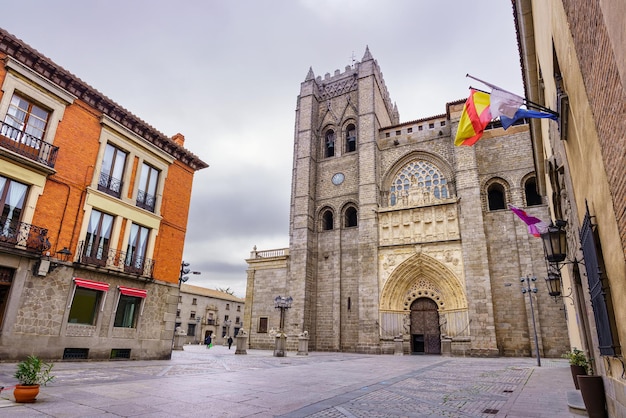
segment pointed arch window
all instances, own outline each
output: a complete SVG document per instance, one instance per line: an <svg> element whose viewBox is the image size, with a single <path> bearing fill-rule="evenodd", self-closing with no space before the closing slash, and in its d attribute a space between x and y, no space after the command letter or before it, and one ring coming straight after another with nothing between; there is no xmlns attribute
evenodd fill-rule
<svg viewBox="0 0 626 418"><path fill-rule="evenodd" d="M356 126L353 124L349 124L346 129L346 153L355 152L356 150L356 141L357 137L356 132Z"/></svg>
<svg viewBox="0 0 626 418"><path fill-rule="evenodd" d="M324 144L325 148L325 156L326 158L335 156L335 144L336 140L335 133L332 129L330 129L326 131L325 136L325 140Z"/></svg>
<svg viewBox="0 0 626 418"><path fill-rule="evenodd" d="M400 170L392 184L390 190L390 205L395 206L403 196L407 196L410 188L415 187L433 195L437 199L444 199L449 197L449 190L447 180L438 168L433 164L427 161L421 160L416 160L409 163Z"/></svg>
<svg viewBox="0 0 626 418"><path fill-rule="evenodd" d="M489 186L487 191L488 199L488 206L490 211L500 210L506 208L505 203L506 203L505 194L505 189L500 183L494 183Z"/></svg>

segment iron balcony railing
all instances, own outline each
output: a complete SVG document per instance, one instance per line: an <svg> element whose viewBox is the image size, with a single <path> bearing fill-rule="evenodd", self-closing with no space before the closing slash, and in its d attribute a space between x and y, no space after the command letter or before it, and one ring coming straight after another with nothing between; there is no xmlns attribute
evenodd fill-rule
<svg viewBox="0 0 626 418"><path fill-rule="evenodd" d="M98 190L106 193L112 196L119 198L121 194L121 191L123 183L122 180L117 179L106 174L101 172L99 177L98 186Z"/></svg>
<svg viewBox="0 0 626 418"><path fill-rule="evenodd" d="M154 260L147 258L134 255L123 251L112 249L96 247L84 241L80 241L78 249L79 257L78 262L82 264L119 270L131 274L152 278L154 266Z"/></svg>
<svg viewBox="0 0 626 418"><path fill-rule="evenodd" d="M10 219L6 217L0 217L0 244L16 246L34 252L42 252L50 248L50 244L47 237L48 230L44 228L30 224Z"/></svg>
<svg viewBox="0 0 626 418"><path fill-rule="evenodd" d="M4 122L0 122L0 147L7 149L29 159L40 163L52 168L54 168L59 148L33 136Z"/></svg>
<svg viewBox="0 0 626 418"><path fill-rule="evenodd" d="M147 210L154 213L155 203L155 197L149 194L142 190L138 190L137 198L136 202L136 206Z"/></svg>

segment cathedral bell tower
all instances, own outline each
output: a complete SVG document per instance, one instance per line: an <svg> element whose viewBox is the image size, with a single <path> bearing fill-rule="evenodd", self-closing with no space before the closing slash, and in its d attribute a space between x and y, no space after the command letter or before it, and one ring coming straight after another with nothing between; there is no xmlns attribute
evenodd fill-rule
<svg viewBox="0 0 626 418"><path fill-rule="evenodd" d="M391 101L378 65L367 47L362 60L346 67L344 73L337 70L332 76L316 77L311 68L302 84L297 103L295 130L290 225L290 265L288 289L294 300L304 301L301 306L291 308L292 323L298 323L310 334L310 350L379 352L378 304L379 294L377 267L378 226L376 213L380 194L380 158L376 143L380 127L399 123L399 114Z"/></svg>

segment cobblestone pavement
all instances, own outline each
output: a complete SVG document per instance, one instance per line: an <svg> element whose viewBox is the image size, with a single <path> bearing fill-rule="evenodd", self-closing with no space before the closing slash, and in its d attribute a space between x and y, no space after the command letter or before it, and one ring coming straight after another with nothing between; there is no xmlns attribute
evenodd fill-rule
<svg viewBox="0 0 626 418"><path fill-rule="evenodd" d="M55 381L42 389L35 404L16 404L12 395L14 363L0 363L0 382L5 388L0 394L0 417L313 417L524 417L553 418L574 416L568 411L566 392L574 389L567 361L560 359L542 359L542 367L537 367L535 358L466 358L431 356L403 356L313 352L306 356L298 356L290 351L286 357L273 357L271 351L249 350L247 355L236 355L226 347L185 346L185 351L175 351L169 361L56 362L54 368Z"/></svg>

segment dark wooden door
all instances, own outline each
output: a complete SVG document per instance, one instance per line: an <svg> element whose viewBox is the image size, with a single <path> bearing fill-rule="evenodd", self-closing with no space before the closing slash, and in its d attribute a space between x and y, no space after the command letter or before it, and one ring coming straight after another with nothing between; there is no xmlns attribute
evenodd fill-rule
<svg viewBox="0 0 626 418"><path fill-rule="evenodd" d="M412 303L411 308L411 323L410 328L413 353L434 354L440 354L441 352L439 317L436 303L430 299L426 298L419 298Z"/></svg>

